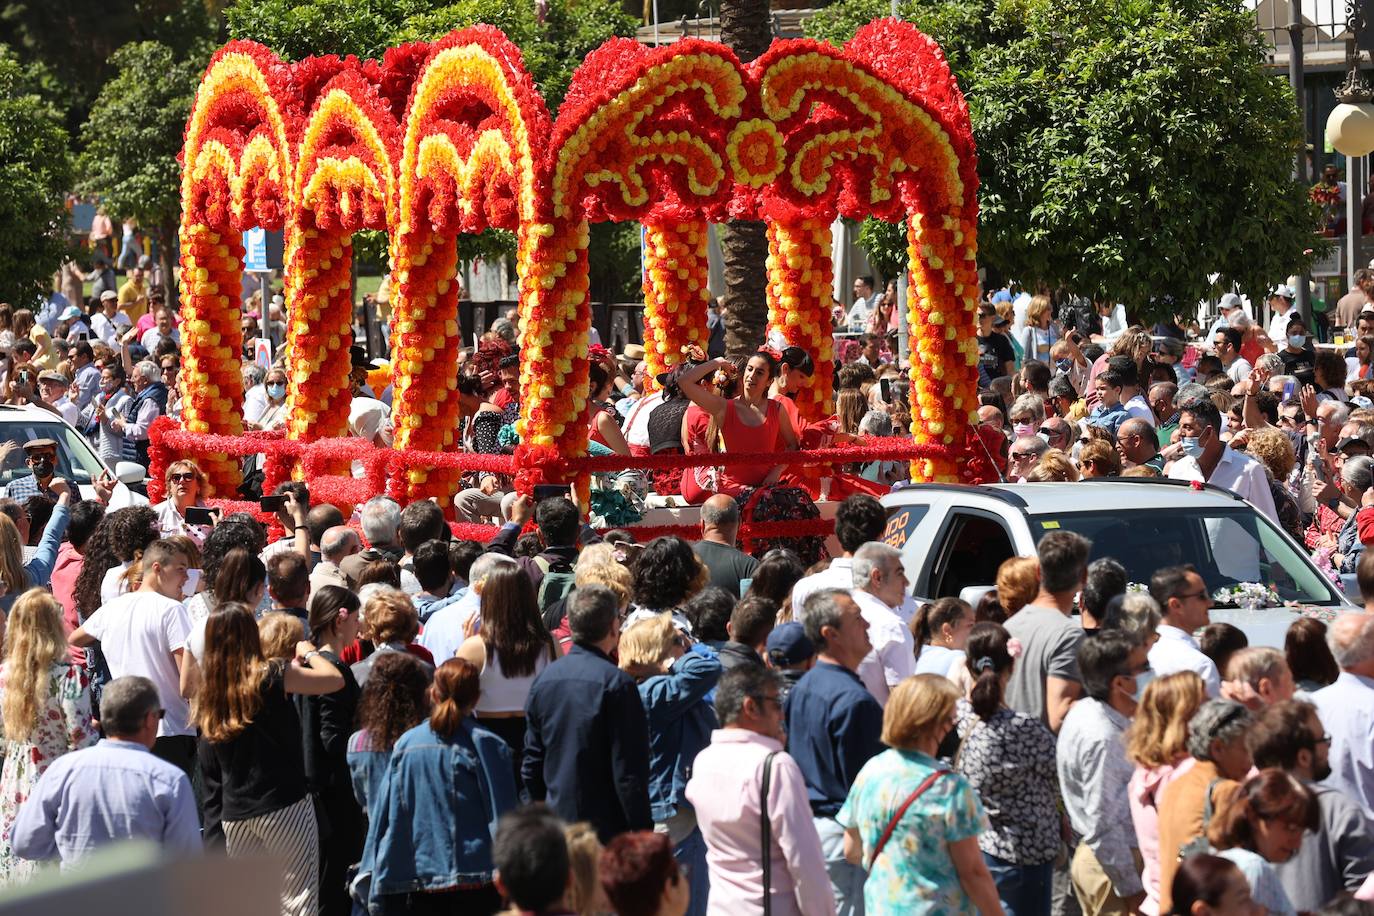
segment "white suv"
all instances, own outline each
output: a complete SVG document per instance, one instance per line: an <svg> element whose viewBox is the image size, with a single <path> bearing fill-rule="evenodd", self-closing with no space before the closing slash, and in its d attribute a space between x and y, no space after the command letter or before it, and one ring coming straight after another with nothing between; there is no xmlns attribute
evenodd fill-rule
<svg viewBox="0 0 1374 916"><path fill-rule="evenodd" d="M145 480L146 470L135 462L118 462L115 468L108 468L85 437L58 415L40 407L29 405L0 405L0 441L11 441L21 446L29 440L47 438L58 442L57 476L71 481L79 487L81 499L96 499L93 482L104 471L111 473L119 481L110 502L111 510L131 505L147 504L147 497L128 488ZM18 478L31 475L21 448L11 452L0 465L0 485L6 485Z"/></svg>
<svg viewBox="0 0 1374 916"><path fill-rule="evenodd" d="M1211 620L1231 622L1245 630L1252 644L1282 647L1286 629L1297 614L1289 607L1299 605L1338 612L1355 608L1313 564L1303 549L1250 504L1226 489L1168 480L1138 479L972 486L933 484L909 485L881 498L890 515L884 541L900 549L914 596L975 596L993 585L999 565L1012 555L1035 556L1038 540L1050 530L1072 530L1092 540L1092 559L1111 557L1125 565L1130 582L1147 584L1155 570L1188 562L1196 567L1211 591L1242 583L1258 582L1273 588L1281 602L1254 611L1218 605Z"/></svg>

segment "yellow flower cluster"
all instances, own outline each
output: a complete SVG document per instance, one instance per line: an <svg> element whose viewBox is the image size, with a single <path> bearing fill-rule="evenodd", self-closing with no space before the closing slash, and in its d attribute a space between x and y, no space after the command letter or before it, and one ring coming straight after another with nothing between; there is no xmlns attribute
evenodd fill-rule
<svg viewBox="0 0 1374 916"><path fill-rule="evenodd" d="M646 275L643 287L645 299L645 335L646 387L651 390L657 387L654 377L681 362L684 348L693 344L705 349L708 335L706 321L710 292L706 285L708 270L707 251L708 235L707 224L700 220L646 225L644 251Z"/></svg>
<svg viewBox="0 0 1374 916"><path fill-rule="evenodd" d="M768 227L767 292L769 330L779 332L788 345L801 347L811 355L816 370L795 397L800 416L810 423L830 415L833 390L833 339L830 306L833 278L833 264L830 256L832 239L830 225L821 219L803 219L795 222L769 222Z"/></svg>

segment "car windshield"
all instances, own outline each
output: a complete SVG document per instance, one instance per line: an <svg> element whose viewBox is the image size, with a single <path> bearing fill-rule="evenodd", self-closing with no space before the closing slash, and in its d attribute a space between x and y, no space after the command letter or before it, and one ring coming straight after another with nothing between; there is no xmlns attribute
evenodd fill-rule
<svg viewBox="0 0 1374 916"><path fill-rule="evenodd" d="M1195 566L1211 591L1243 583L1260 583L1273 588L1282 601L1335 607L1342 603L1335 589L1270 521L1249 507L1206 508L1133 509L1129 513L1102 510L1033 515L1030 521L1032 533L1037 541L1051 530L1071 530L1092 540L1092 559L1109 556L1125 565L1129 582L1148 584L1154 572L1164 567L1188 563Z"/></svg>
<svg viewBox="0 0 1374 916"><path fill-rule="evenodd" d="M58 457L56 475L78 484L90 484L104 469L98 458L88 444L71 428L59 422L32 422L26 419L14 419L6 418L8 422L0 423L0 441L7 450L0 465L0 484L7 484L21 477L30 476L31 472L26 463L22 445L33 439L52 439L58 443ZM15 447L10 449L8 443L13 443Z"/></svg>

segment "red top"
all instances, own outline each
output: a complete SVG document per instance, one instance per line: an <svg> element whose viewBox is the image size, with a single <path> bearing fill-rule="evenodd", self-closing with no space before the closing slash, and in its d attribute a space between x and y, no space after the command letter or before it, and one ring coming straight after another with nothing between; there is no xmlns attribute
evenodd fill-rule
<svg viewBox="0 0 1374 916"><path fill-rule="evenodd" d="M764 423L757 426L748 425L740 419L738 403L732 399L728 405L722 431L725 451L738 453L773 452L778 450L780 437L780 420L782 408L774 399L767 402L767 411ZM764 465L726 467L720 481L720 491L725 492L740 487L754 487L760 485L773 469Z"/></svg>

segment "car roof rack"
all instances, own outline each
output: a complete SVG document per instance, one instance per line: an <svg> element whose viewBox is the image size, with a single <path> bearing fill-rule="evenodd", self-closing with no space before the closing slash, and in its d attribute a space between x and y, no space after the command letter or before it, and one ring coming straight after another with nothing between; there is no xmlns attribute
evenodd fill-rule
<svg viewBox="0 0 1374 916"><path fill-rule="evenodd" d="M1185 487L1191 489L1202 489L1210 492L1229 497L1234 500L1244 502L1243 497L1228 488L1206 482L1201 482L1161 477L1142 477L1138 478L1116 477L1104 477L1100 478L1083 478L1078 482L1091 483L1102 482L1140 484L1155 486Z"/></svg>
<svg viewBox="0 0 1374 916"><path fill-rule="evenodd" d="M1001 489L998 484L983 485L940 483L907 483L892 491L895 494L913 490L967 493L974 493L997 499L1015 508L1024 509L1028 507L1028 503L1016 493Z"/></svg>

